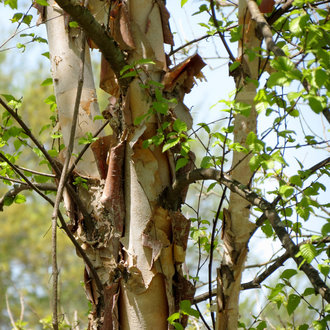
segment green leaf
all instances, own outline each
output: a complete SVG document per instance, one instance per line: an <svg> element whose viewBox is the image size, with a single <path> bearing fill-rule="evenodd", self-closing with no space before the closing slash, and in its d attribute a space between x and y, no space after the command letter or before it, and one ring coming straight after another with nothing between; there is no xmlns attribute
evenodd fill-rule
<svg viewBox="0 0 330 330"><path fill-rule="evenodd" d="M179 138L175 138L173 139L169 139L164 145L162 149L162 152L164 152L169 149L173 147L179 143L180 141L180 139Z"/></svg>
<svg viewBox="0 0 330 330"><path fill-rule="evenodd" d="M48 6L49 5L47 1L48 0L36 0L36 3L41 5L44 6Z"/></svg>
<svg viewBox="0 0 330 330"><path fill-rule="evenodd" d="M6 196L4 199L4 206L10 206L14 201L14 197L12 197Z"/></svg>
<svg viewBox="0 0 330 330"><path fill-rule="evenodd" d="M173 125L173 129L177 132L179 133L187 131L187 126L185 122L179 119L176 119Z"/></svg>
<svg viewBox="0 0 330 330"><path fill-rule="evenodd" d="M161 114L166 115L168 111L168 104L165 102L153 102L153 107L156 111L157 112Z"/></svg>
<svg viewBox="0 0 330 330"><path fill-rule="evenodd" d="M271 74L267 82L267 86L270 88L272 88L275 86L287 86L289 85L291 81L284 72L276 72Z"/></svg>
<svg viewBox="0 0 330 330"><path fill-rule="evenodd" d="M294 188L288 185L283 185L279 188L279 192L281 196L287 199L288 198L294 193Z"/></svg>
<svg viewBox="0 0 330 330"><path fill-rule="evenodd" d="M17 9L17 0L5 0L4 3L6 5L8 5L12 8L10 9Z"/></svg>
<svg viewBox="0 0 330 330"><path fill-rule="evenodd" d="M180 313L176 312L177 313L174 313L167 318L168 322L171 324L173 324L175 320L181 319L180 318Z"/></svg>
<svg viewBox="0 0 330 330"><path fill-rule="evenodd" d="M326 277L328 276L330 270L330 266L329 265L319 264L318 263L318 268L322 274Z"/></svg>
<svg viewBox="0 0 330 330"><path fill-rule="evenodd" d="M252 107L251 105L246 103L240 102L236 102L234 106L235 111L246 117L249 117Z"/></svg>
<svg viewBox="0 0 330 330"><path fill-rule="evenodd" d="M330 222L329 222L324 225L323 226L321 230L322 235L325 236L329 235L330 231Z"/></svg>
<svg viewBox="0 0 330 330"><path fill-rule="evenodd" d="M298 306L301 300L301 297L295 294L290 294L289 297L287 307L288 314L291 315L295 310Z"/></svg>
<svg viewBox="0 0 330 330"><path fill-rule="evenodd" d="M303 33L303 29L309 19L309 16L307 15L299 15L299 16L293 19L289 22L289 28L292 33L297 36L301 35Z"/></svg>
<svg viewBox="0 0 330 330"><path fill-rule="evenodd" d="M314 112L318 114L322 112L325 107L325 103L323 99L324 98L320 96L316 96L308 95L307 100L308 98L309 105Z"/></svg>
<svg viewBox="0 0 330 330"><path fill-rule="evenodd" d="M182 157L177 160L175 169L176 171L183 167L188 163L189 159L184 157Z"/></svg>
<svg viewBox="0 0 330 330"><path fill-rule="evenodd" d="M21 194L17 194L14 200L14 202L17 204L22 204L26 202L26 197L23 195Z"/></svg>
<svg viewBox="0 0 330 330"><path fill-rule="evenodd" d="M263 321L259 321L261 322L257 325L256 330L260 330L267 329L267 325L266 321L262 320Z"/></svg>
<svg viewBox="0 0 330 330"><path fill-rule="evenodd" d="M290 278L298 273L297 270L293 269L287 269L281 274L280 278L285 279L290 279Z"/></svg>
<svg viewBox="0 0 330 330"><path fill-rule="evenodd" d="M23 17L23 13L15 13L11 20L13 24L14 23L19 22L22 17Z"/></svg>
<svg viewBox="0 0 330 330"><path fill-rule="evenodd" d="M181 7L182 7L186 4L188 0L181 0Z"/></svg>
<svg viewBox="0 0 330 330"><path fill-rule="evenodd" d="M33 16L31 15L25 15L22 22L27 25L29 26L32 20Z"/></svg>
<svg viewBox="0 0 330 330"><path fill-rule="evenodd" d="M316 257L317 253L316 249L314 245L309 243L307 243L300 246L299 245L299 249L303 258L309 263L311 263L314 258Z"/></svg>
<svg viewBox="0 0 330 330"><path fill-rule="evenodd" d="M230 72L234 71L237 67L238 68L241 64L239 61L235 61L235 62L231 64L229 68Z"/></svg>
<svg viewBox="0 0 330 330"><path fill-rule="evenodd" d="M212 158L209 156L204 156L201 162L200 167L203 168L210 168L212 165L212 161L211 163Z"/></svg>
<svg viewBox="0 0 330 330"><path fill-rule="evenodd" d="M289 182L290 180L290 183L299 187L302 187L302 181L300 176L299 175L295 175L291 177L290 176Z"/></svg>
<svg viewBox="0 0 330 330"><path fill-rule="evenodd" d="M41 86L46 86L54 84L53 83L53 79L52 78L48 78L44 80L41 84Z"/></svg>
<svg viewBox="0 0 330 330"><path fill-rule="evenodd" d="M303 293L302 296L308 296L313 294L315 295L316 293L314 288L310 287L308 288L306 288Z"/></svg>
<svg viewBox="0 0 330 330"><path fill-rule="evenodd" d="M57 157L58 155L58 151L55 149L50 149L49 151L48 149L48 154L52 157Z"/></svg>
<svg viewBox="0 0 330 330"><path fill-rule="evenodd" d="M182 300L180 303L180 311L184 314L193 316L197 318L199 318L199 312L196 310L192 308L191 309L191 304L189 300Z"/></svg>
<svg viewBox="0 0 330 330"><path fill-rule="evenodd" d="M73 21L69 22L69 27L72 28L78 28L79 26L79 25L76 21Z"/></svg>
<svg viewBox="0 0 330 330"><path fill-rule="evenodd" d="M271 237L273 234L273 229L268 220L262 225L261 229L267 237Z"/></svg>

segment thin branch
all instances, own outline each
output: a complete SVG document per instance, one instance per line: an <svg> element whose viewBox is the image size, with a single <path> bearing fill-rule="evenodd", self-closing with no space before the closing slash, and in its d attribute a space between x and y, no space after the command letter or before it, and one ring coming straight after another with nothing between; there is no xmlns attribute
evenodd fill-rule
<svg viewBox="0 0 330 330"><path fill-rule="evenodd" d="M180 191L189 184L199 180L214 180L225 185L233 192L237 194L255 206L261 209L271 224L278 237L289 254L295 261L300 269L305 273L314 287L316 292L320 294L327 302L330 302L330 290L320 276L317 270L315 269L301 257L296 257L296 254L300 251L296 244L292 241L283 224L274 206L266 200L255 193L242 184L232 179L226 175L221 175L220 171L210 168L208 169L200 169L194 170L184 176L178 178L174 183L171 191L164 192L169 200L166 206L170 209L172 207L171 202L177 203L177 198L178 190Z"/></svg>
<svg viewBox="0 0 330 330"><path fill-rule="evenodd" d="M4 154L0 153L0 159L2 159L19 175L26 183L31 189L35 191L42 197L51 204L53 204L53 201L47 196L33 183L16 167L16 165L11 162Z"/></svg>
<svg viewBox="0 0 330 330"><path fill-rule="evenodd" d="M12 314L8 299L8 295L6 292L5 296L6 302L7 311L11 324L13 327L13 329L18 330L17 325L16 327L15 321Z"/></svg>
<svg viewBox="0 0 330 330"><path fill-rule="evenodd" d="M57 165L54 160L48 153L44 147L38 140L34 135L15 110L10 107L3 101L1 97L0 98L0 103L4 108L16 121L23 129L25 133L34 143L37 147L39 149L57 174L61 173Z"/></svg>
<svg viewBox="0 0 330 330"><path fill-rule="evenodd" d="M93 143L87 143L80 152L76 159L74 161L70 168L69 168L67 172L67 176L71 176L70 175L74 170L74 169L84 154L88 149L91 145ZM102 126L93 134L93 138L97 137L102 131L109 123L109 120L106 120Z"/></svg>
<svg viewBox="0 0 330 330"><path fill-rule="evenodd" d="M168 56L170 56L174 55L174 54L182 49L186 48L187 46L191 45L200 41L208 38L212 36L210 35L205 35L203 36L190 41L183 45L182 45L175 49L170 51L168 54Z"/></svg>
<svg viewBox="0 0 330 330"><path fill-rule="evenodd" d="M21 191L30 190L33 188L26 183L22 183L20 184L15 184L12 189L11 189L4 194L2 198L0 198L0 211L3 211L4 204L6 199L11 198L9 199L14 199ZM34 187L38 188L41 191L56 191L57 189L56 185L51 183L36 183L35 182Z"/></svg>
<svg viewBox="0 0 330 330"><path fill-rule="evenodd" d="M106 59L113 70L122 88L126 89L131 79L120 79L120 72L126 64L125 56L117 45L113 38L109 36L105 27L98 23L94 17L88 9L78 4L74 4L72 0L57 0L56 3L74 19L84 30L86 34L99 48L99 49Z"/></svg>
<svg viewBox="0 0 330 330"><path fill-rule="evenodd" d="M293 4L294 0L289 0L283 4L280 8L272 13L267 20L268 24L271 25L285 13L292 7L292 2Z"/></svg>
<svg viewBox="0 0 330 330"><path fill-rule="evenodd" d="M212 14L213 22L221 39L226 50L228 54L231 61L234 62L236 60L231 51L231 50L228 45L223 34L220 30L220 28L217 20L215 11L214 6L214 0L210 0L210 5Z"/></svg>
<svg viewBox="0 0 330 330"><path fill-rule="evenodd" d="M54 330L58 329L58 278L57 255L57 222L59 207L61 202L64 189L68 178L67 173L71 158L71 155L73 150L75 134L78 120L79 108L81 96L83 88L84 74L85 53L85 49L86 41L85 34L83 31L81 34L81 47L80 62L81 64L78 82L77 91L73 113L70 134L69 141L66 152L65 159L62 171L58 185L58 191L56 197L53 211L52 216L52 264L53 286L53 297L52 301L53 313L53 317L52 321Z"/></svg>
<svg viewBox="0 0 330 330"><path fill-rule="evenodd" d="M256 21L257 27L257 28L261 33L264 39L266 44L267 50L272 51L275 55L276 56L285 56L285 55L284 51L275 44L272 38L272 32L263 14L261 13L257 4L254 0L248 0L247 5L251 14L252 19Z"/></svg>
<svg viewBox="0 0 330 330"><path fill-rule="evenodd" d="M21 166L16 165L18 168L26 172L27 172L38 175L47 177L56 178L56 175L54 174L41 172L34 170L26 168L25 168Z"/></svg>

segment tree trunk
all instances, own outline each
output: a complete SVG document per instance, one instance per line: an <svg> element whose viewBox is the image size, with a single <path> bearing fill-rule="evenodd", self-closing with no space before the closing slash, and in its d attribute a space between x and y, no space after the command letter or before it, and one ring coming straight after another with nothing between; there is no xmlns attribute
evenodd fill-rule
<svg viewBox="0 0 330 330"><path fill-rule="evenodd" d="M128 72L135 72L136 76L126 89L122 86L118 74L102 56L101 87L110 94L109 106L103 113L109 120L113 133L94 142L89 153L84 155L72 175L84 177L86 185L75 186L76 191L92 220L93 226L86 226L85 214L74 205L69 195L66 205L71 219L70 227L86 256L93 266L85 268L85 290L93 308L89 315L89 329L166 329L168 316L178 310L179 302L184 299L192 299L194 291L191 284L182 276L181 266L184 261L190 223L177 211L170 211L160 206L159 195L174 182L175 174L173 153L162 153L162 146L153 145L147 149L142 146L143 141L154 136L164 120L174 121L178 112L191 122L191 117L182 102L184 93L191 90L180 91L180 98L176 107L169 116L154 112L148 119L135 126L135 120L149 111L157 99L155 89L164 94L161 87L153 85L161 82L167 69L163 43L173 43L168 24L168 14L162 1L144 0L132 0L125 2L113 2L110 9L103 1L89 1L88 7L98 22L110 27L107 32L127 54L127 62L132 65ZM47 9L47 25L54 83L59 116L59 124L63 134L63 141L67 146L78 78L82 37L80 28L70 28L68 15L57 17L64 12L52 1ZM98 113L88 51L86 52L84 87L80 104L78 130L73 151L78 154L81 148L76 141L88 132L95 133L98 128L92 118ZM173 84L166 91L168 96L178 95L177 85ZM189 71L196 75L204 64L197 70ZM89 39L89 45L94 47L93 41ZM192 81L190 73L187 77Z"/></svg>
<svg viewBox="0 0 330 330"><path fill-rule="evenodd" d="M236 194L230 193L229 209L224 211L222 237L224 244L224 256L220 267L217 272L217 284L218 288L217 301L218 305L217 324L217 329L226 330L237 329L239 313L239 297L242 271L244 270L244 265L248 249L247 245L250 238L251 233L254 228L254 224L249 221L249 203ZM246 147L246 138L250 131L256 133L257 125L256 112L254 106L254 98L256 95L256 87L255 83L258 79L259 56L255 56L251 61L247 54L246 50L252 50L260 46L260 41L255 34L255 22L251 20L251 16L247 8L247 0L239 0L239 25L243 26L242 33L242 38L239 44L238 59L241 63L240 67L234 73L237 91L236 102L241 102L246 104L252 106L250 116L246 116L239 114L235 114L234 131L234 142L237 142ZM250 181L252 173L249 166L250 156L246 157L246 154L234 151L233 155L232 166L233 170L231 172L232 178L243 184L248 185Z"/></svg>

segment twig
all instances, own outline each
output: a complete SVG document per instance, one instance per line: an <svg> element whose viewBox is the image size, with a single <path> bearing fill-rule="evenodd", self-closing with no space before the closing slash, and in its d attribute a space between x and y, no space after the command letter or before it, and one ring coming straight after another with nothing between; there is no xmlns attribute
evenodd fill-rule
<svg viewBox="0 0 330 330"><path fill-rule="evenodd" d="M58 279L57 254L57 221L59 208L63 193L68 177L67 172L70 162L73 149L75 135L78 118L80 101L83 87L84 75L85 49L86 40L85 39L85 34L86 33L82 32L81 37L82 48L80 57L81 65L75 102L70 133L69 142L67 147L65 159L62 171L58 185L58 191L56 197L53 211L52 216L52 265L53 287L53 296L52 303L53 313L53 317L52 321L54 330L58 329Z"/></svg>
<svg viewBox="0 0 330 330"><path fill-rule="evenodd" d="M84 154L88 149L90 147L91 143L87 143L80 152L76 159L74 161L70 168L69 168L67 172L67 176L71 176L70 175L74 170L75 167L78 163ZM109 120L106 120L102 126L94 133L93 138L97 137L102 131L109 123Z"/></svg>
<svg viewBox="0 0 330 330"><path fill-rule="evenodd" d="M208 268L209 285L210 303L210 307L212 303L211 299L212 285L212 272L213 254L215 235L215 233L216 229L223 203L225 199L227 187L225 187L222 194L217 210L215 217L213 221L213 224L211 236L211 240L210 244L211 244L210 252L210 256ZM213 328L215 328L215 321L214 312L211 312L211 316L212 320Z"/></svg>
<svg viewBox="0 0 330 330"><path fill-rule="evenodd" d="M3 211L4 203L7 198L14 198L22 191L26 190L30 190L33 188L26 183L22 182L21 184L15 184L13 188L6 192L2 198L0 200L0 211ZM41 191L56 191L57 189L56 185L51 183L43 183L37 184L39 183L34 183L34 187L38 188Z"/></svg>
<svg viewBox="0 0 330 330"><path fill-rule="evenodd" d="M34 170L26 168L25 168L21 166L16 165L18 168L26 172L27 172L38 175L43 176L54 178L56 178L56 175L54 174L41 172Z"/></svg>
<svg viewBox="0 0 330 330"><path fill-rule="evenodd" d="M216 28L220 38L221 39L226 50L228 54L231 61L234 62L235 62L235 58L232 53L231 50L228 45L223 34L221 33L219 25L217 20L215 11L214 6L214 0L210 0L210 5L212 14L213 22Z"/></svg>
<svg viewBox="0 0 330 330"><path fill-rule="evenodd" d="M11 323L13 327L13 329L18 330L17 325L16 327L15 321L12 314L9 304L8 298L8 294L6 293L5 297L6 301L7 313L8 311L9 318Z"/></svg>
<svg viewBox="0 0 330 330"><path fill-rule="evenodd" d="M267 20L268 24L271 25L286 12L292 7L292 2L293 4L294 0L289 0L283 4L279 9L273 12Z"/></svg>
<svg viewBox="0 0 330 330"><path fill-rule="evenodd" d="M300 269L307 275L316 292L320 294L327 302L330 302L330 290L320 276L317 270L315 269L301 257L296 257L296 254L300 251L296 244L292 241L283 224L274 206L266 200L255 193L242 184L232 179L226 175L221 175L220 171L210 168L208 169L200 169L194 170L184 176L177 178L173 185L172 190L166 192L166 195L169 200L168 203L172 202L176 203L176 196L183 187L198 180L214 180L225 185L233 192L237 194L255 206L259 207L270 222L278 237L289 254L295 261ZM169 203L168 208L172 207Z"/></svg>
<svg viewBox="0 0 330 330"><path fill-rule="evenodd" d="M170 56L174 55L174 54L182 49L183 49L192 44L196 43L200 41L208 38L212 36L210 35L205 35L203 36L190 41L183 45L182 45L175 49L170 51L168 54L168 56Z"/></svg>

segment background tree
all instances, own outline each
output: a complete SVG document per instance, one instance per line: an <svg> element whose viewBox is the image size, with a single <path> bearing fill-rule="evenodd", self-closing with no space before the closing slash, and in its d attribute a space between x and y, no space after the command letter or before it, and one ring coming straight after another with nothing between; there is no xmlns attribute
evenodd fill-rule
<svg viewBox="0 0 330 330"><path fill-rule="evenodd" d="M88 6L66 1L49 2L35 1L41 17L47 28L55 96L47 99L52 109L59 108L53 122L55 143L41 145L20 116L21 101L6 93L0 102L4 109L2 128L2 176L6 185L18 179L18 185L3 196L2 205L25 202L21 190L32 189L53 205L52 227L53 327L58 328L57 219L85 262L85 290L92 307L89 316L89 327L94 328L167 328L167 317L175 327L186 326L187 315L197 315L190 305L193 301L200 312L199 304L208 298L207 314L200 313L200 319L207 328L236 329L238 322L238 297L242 289L257 288L290 257L296 262L283 271L277 284L269 287L268 300L260 311L250 310L257 315L251 326L239 323L241 327L265 328L275 320L267 318L268 305L285 306L288 316L284 322L307 329L314 319L314 327L326 328L327 318L329 290L325 282L329 272L329 259L327 247L329 229L327 203L322 197L328 174L329 156L321 156L328 139L308 132L311 128L304 123L305 116L319 122L322 114L328 119L327 95L328 85L328 4L317 2L289 1L275 8L272 2L239 1L238 24L232 13L224 4L212 1L202 2L196 12L207 34L175 49L168 23L168 14L163 3L131 1L106 4L102 1L89 1ZM196 43L203 53L203 40L213 38L215 54L221 42L230 60L229 73L235 80L236 88L232 98L219 101L223 106L219 116L193 126L190 114L182 100L205 64L198 54L187 56ZM249 244L252 255L255 237L259 232L269 238L278 238L285 251L278 257L270 255L265 270L259 263L251 280L241 281ZM102 54L101 87L110 95L109 104L103 114L111 128L110 135L102 132L88 48L98 48ZM52 174L33 173L28 179L19 165L32 141L41 163L52 167ZM197 257L197 267L183 268L190 226L190 248ZM169 68L162 42L172 45L168 53L175 62L184 50L185 56L180 64ZM296 321L294 314L300 304L314 308L305 320ZM310 284L300 288L294 280L299 269L306 274ZM187 187L197 180L198 198L193 201L190 192L184 207ZM14 23L31 25L31 14L17 14L13 18ZM208 292L194 297L194 289L204 283L208 283ZM68 218L67 223L58 208L62 195ZM56 190L52 180L56 175L57 194L54 200L42 192ZM309 300L312 293L320 294L320 299L312 305ZM312 162L305 161L302 149L313 155ZM195 157L191 150L196 144L193 138L201 143ZM16 1L5 1L14 10L17 6ZM308 225L311 221L316 231L312 236ZM29 34L36 43L44 40ZM260 126L257 134L256 117L258 113ZM239 40L238 52L231 46ZM210 186L204 180L214 180ZM206 156L200 156L203 147ZM214 278L218 287L213 289ZM215 211L209 214L206 207Z"/></svg>

